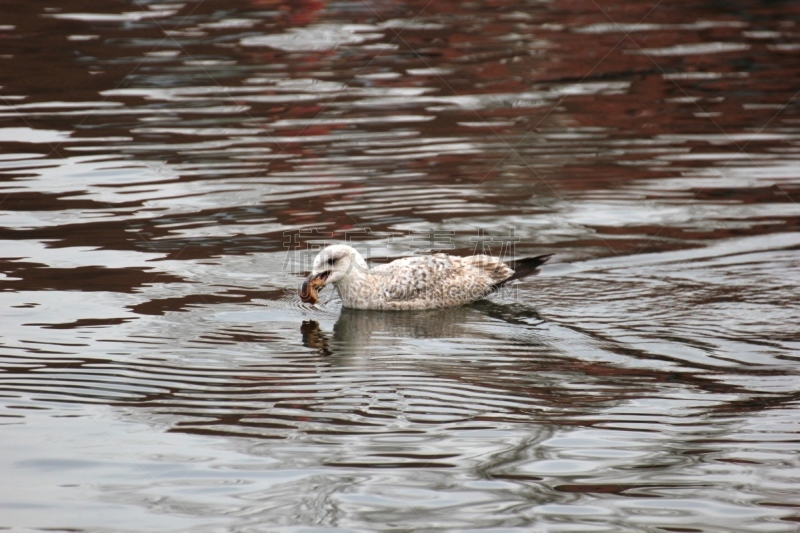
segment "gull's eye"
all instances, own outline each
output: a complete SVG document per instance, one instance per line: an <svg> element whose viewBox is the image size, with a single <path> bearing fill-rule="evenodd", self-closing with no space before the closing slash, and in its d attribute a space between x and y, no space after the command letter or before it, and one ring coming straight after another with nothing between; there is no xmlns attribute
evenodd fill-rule
<svg viewBox="0 0 800 533"><path fill-rule="evenodd" d="M331 266L335 263L336 259L334 258L329 258L326 263Z"/></svg>

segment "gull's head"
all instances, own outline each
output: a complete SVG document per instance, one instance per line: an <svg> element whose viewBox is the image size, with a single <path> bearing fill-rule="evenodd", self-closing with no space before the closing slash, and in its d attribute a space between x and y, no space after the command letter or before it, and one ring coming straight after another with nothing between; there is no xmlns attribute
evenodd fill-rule
<svg viewBox="0 0 800 533"><path fill-rule="evenodd" d="M300 293L301 299L306 302L315 303L318 299L318 291L330 283L337 283L351 279L368 270L368 265L358 251L348 245L331 245L322 250L315 258L310 276L302 285Z"/></svg>

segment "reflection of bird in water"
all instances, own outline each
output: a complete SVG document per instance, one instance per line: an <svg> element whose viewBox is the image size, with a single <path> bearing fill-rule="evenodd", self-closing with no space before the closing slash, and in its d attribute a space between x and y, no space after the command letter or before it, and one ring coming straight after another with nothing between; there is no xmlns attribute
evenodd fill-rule
<svg viewBox="0 0 800 533"><path fill-rule="evenodd" d="M331 355L332 353L329 347L329 340L327 335L320 330L319 323L310 319L309 321L303 321L300 329L302 336L304 346L318 351L320 355Z"/></svg>
<svg viewBox="0 0 800 533"><path fill-rule="evenodd" d="M310 277L303 284L300 294L304 302L317 303L319 290L331 283L335 286L345 308L388 310L410 310L454 307L473 302L483 298L509 282L538 273L538 267L551 258L550 254L505 263L486 255L459 257L440 254L402 258L370 269L363 257L352 247L345 245L333 245L322 250L315 259Z"/></svg>
<svg viewBox="0 0 800 533"><path fill-rule="evenodd" d="M542 320L535 310L514 305L501 305L486 300L471 306L432 310L421 310L404 313L343 309L333 328L333 334L322 331L316 321L304 321L301 327L304 345L319 351L323 355L330 355L336 352L349 352L376 345L375 339L380 336L380 345L386 346L409 339L450 339L485 338L489 334L481 328L493 319L510 324L531 326L531 321L538 322Z"/></svg>
<svg viewBox="0 0 800 533"><path fill-rule="evenodd" d="M477 417L490 413L491 420L519 421L519 416L530 417L547 410L547 420L563 423L559 413L574 417L578 414L589 415L612 405L652 395L658 382L684 381L704 384L707 378L696 378L693 370L681 373L673 370L630 368L619 364L620 357L630 357L630 347L578 329L543 320L534 309L522 304L502 304L486 300L458 308L402 312L343 309L331 331L312 320L302 324L303 344L333 368L346 369L355 376L349 386L361 380L370 384L391 380L391 390L402 390L405 397L426 398L415 409L430 417L442 412L459 410L467 403L478 407L479 414L465 406L463 411ZM368 377L373 372L380 377L373 380ZM440 410L427 410L433 406Z"/></svg>

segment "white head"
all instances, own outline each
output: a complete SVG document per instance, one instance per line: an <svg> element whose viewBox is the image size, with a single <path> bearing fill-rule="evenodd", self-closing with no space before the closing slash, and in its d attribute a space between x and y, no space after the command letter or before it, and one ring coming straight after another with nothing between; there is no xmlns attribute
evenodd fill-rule
<svg viewBox="0 0 800 533"><path fill-rule="evenodd" d="M316 257L313 264L311 275L313 277L324 275L325 279L325 284L332 283L337 283L353 275L357 275L368 270L368 266L366 262L357 250L347 245L331 245L322 250Z"/></svg>
<svg viewBox="0 0 800 533"><path fill-rule="evenodd" d="M349 280L359 277L367 272L369 268L366 262L356 249L346 245L331 245L322 250L315 258L310 276L303 284L301 290L301 298L305 301L316 302L316 292L329 283L345 283Z"/></svg>

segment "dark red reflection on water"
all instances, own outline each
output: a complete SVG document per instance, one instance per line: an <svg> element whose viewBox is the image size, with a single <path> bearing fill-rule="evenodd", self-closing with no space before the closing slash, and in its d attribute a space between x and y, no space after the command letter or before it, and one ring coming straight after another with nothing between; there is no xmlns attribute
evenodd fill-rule
<svg viewBox="0 0 800 533"><path fill-rule="evenodd" d="M251 126L262 132L263 146L287 157L255 169L249 178L295 173L304 159L330 158L332 151L354 159L351 165L394 183L393 174L411 174L401 184L429 187L444 183L455 190L477 190L475 201L489 200L505 216L535 216L537 198L572 196L708 166L708 160L691 160L661 168L643 167L638 153L609 153L608 140L655 139L665 135L716 136L722 140L675 140L673 145L696 155L711 152L722 166L727 155L776 153L786 146L786 139L737 140L737 135L788 128L798 112L794 92L800 72L793 54L792 20L798 9L793 3L731 5L573 2L522 7L515 2L480 4L405 2L350 4L245 2L224 5L252 24L242 27L204 29L220 7L212 1L179 6L174 14L115 19L120 11L99 12L95 4L75 1L47 10L35 4L6 3L3 7L9 29L4 30L3 95L24 97L23 105L56 101L113 103L143 113L151 125L216 123L224 127ZM249 109L196 118L183 105L146 96L146 91L179 87L247 87L249 76L266 70L284 81L320 74L355 91L420 88L438 99L502 95L554 89L556 96L533 106L522 97L436 111L436 105L414 96L379 107L360 107L358 94L339 90L314 102L288 101L262 103L233 95L214 96L214 103L245 104ZM186 142L188 134L143 133L139 116L96 115L89 105L84 114L8 111L3 118L4 127L29 127L67 132L89 144L95 136L131 138L119 146L122 152L157 143L159 147L137 150L138 157L177 164L200 162L168 147ZM367 225L376 232L389 232L397 219L409 218L436 223L471 213L470 202L440 214L423 214L415 207L388 208L383 216L364 217L354 210L328 210L330 202L358 197L364 185L336 179L323 168L315 171L315 178L335 187L324 194L272 204L265 198L262 214L291 227L321 222L331 229ZM100 245L139 249L159 240L158 248L191 259L254 249L242 240L190 242L171 237L164 218L155 213L130 224L140 235L126 234L123 226L86 227L91 235L6 229L5 238L54 238L65 246L88 245L108 232ZM337 147L328 138L355 128L367 135L405 130L424 140L418 148L455 134L479 145L479 153L450 153L358 164L364 146ZM340 22L378 26L395 18L411 25L386 25L364 46L286 49L239 45L251 34L272 35ZM79 189L54 195L45 191L10 192L2 205L6 210L131 209L137 203L74 201ZM548 137L565 129L601 131L597 146L588 141L572 148ZM383 116L399 109L433 119L401 126L380 121L358 124L350 121ZM227 223L216 219L217 208L169 217L169 223ZM610 93L568 94L577 84L623 82L624 88ZM782 185L779 194L761 196L760 202L784 202L798 193L796 182ZM737 188L714 192L732 201L748 201L757 190ZM63 142L35 147L50 159L71 155ZM637 241L652 238L662 227L641 226L625 230ZM743 233L790 229L791 220L768 226L754 225ZM107 91L139 87L145 92L140 96L103 95ZM274 249L277 234L266 232L258 235L265 250ZM247 221L248 214L233 206L225 209L231 221ZM221 63L193 70L184 65L187 58ZM302 119L311 123L275 131L272 124ZM5 151L31 150L31 144L5 142ZM203 173L177 177L182 181L220 179ZM222 132L202 137L204 141L227 140ZM612 245L617 253L633 249L616 240ZM483 122L485 127L469 129L458 124ZM263 97L287 94L264 88ZM511 164L520 168L513 176L503 171ZM207 106L213 102L195 99L190 106ZM609 242L586 242L603 250ZM703 190L688 189L686 194L703 196ZM174 61L158 53L178 53ZM69 15L95 13L96 19ZM597 224L595 230L615 232ZM17 100L5 100L11 110Z"/></svg>

